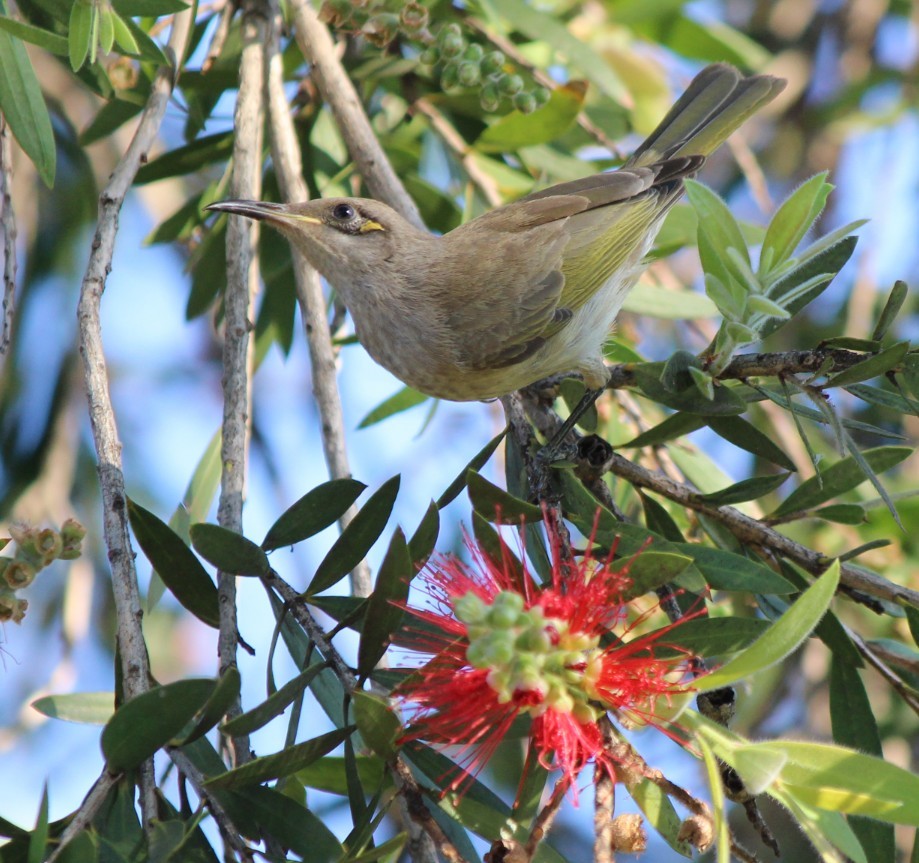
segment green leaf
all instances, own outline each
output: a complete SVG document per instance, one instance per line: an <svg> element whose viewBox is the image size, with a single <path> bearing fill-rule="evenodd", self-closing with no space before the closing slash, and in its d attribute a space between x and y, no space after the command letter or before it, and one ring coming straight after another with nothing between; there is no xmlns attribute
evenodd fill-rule
<svg viewBox="0 0 919 863"><path fill-rule="evenodd" d="M573 127L582 108L586 89L584 82L571 81L553 89L549 101L541 108L529 114L514 110L498 119L486 128L472 146L485 153L504 153L530 146L550 142L560 137Z"/></svg>
<svg viewBox="0 0 919 863"><path fill-rule="evenodd" d="M297 780L308 788L314 788L329 793L343 796L347 794L344 758L336 756L324 756L297 772ZM365 787L379 787L386 782L387 771L384 761L374 756L357 755L354 760L360 782Z"/></svg>
<svg viewBox="0 0 919 863"><path fill-rule="evenodd" d="M770 54L761 45L741 31L715 18L707 18L702 23L687 14L672 14L665 15L666 25L655 41L660 41L679 56L696 58L706 61L724 61L750 69L760 69L771 59Z"/></svg>
<svg viewBox="0 0 919 863"><path fill-rule="evenodd" d="M708 426L721 437L738 447L785 469L792 472L796 471L795 465L782 449L766 434L738 415L737 416L715 417L707 421Z"/></svg>
<svg viewBox="0 0 919 863"><path fill-rule="evenodd" d="M357 427L361 429L371 426L391 416L409 409L427 401L429 397L407 386L385 400L367 414L360 422Z"/></svg>
<svg viewBox="0 0 919 863"><path fill-rule="evenodd" d="M439 510L436 503L432 501L421 522L409 541L409 551L413 564L419 568L424 565L434 550L439 532L440 522Z"/></svg>
<svg viewBox="0 0 919 863"><path fill-rule="evenodd" d="M224 723L221 727L221 732L226 735L235 736L249 734L265 725L274 718L280 715L306 688L317 674L329 665L324 662L319 662L309 666L281 687L256 707Z"/></svg>
<svg viewBox="0 0 919 863"><path fill-rule="evenodd" d="M543 518L542 509L513 496L484 478L473 470L467 472L467 483L470 500L475 511L488 521L499 521L503 523L534 522L541 522Z"/></svg>
<svg viewBox="0 0 919 863"><path fill-rule="evenodd" d="M627 574L631 584L622 597L626 601L635 598L673 581L689 566L693 564L693 558L681 554L648 550L639 554L628 563Z"/></svg>
<svg viewBox="0 0 919 863"><path fill-rule="evenodd" d="M41 799L35 827L30 836L28 850L27 863L43 863L46 859L45 851L49 836L49 826L48 817L49 813L47 780L44 782Z"/></svg>
<svg viewBox="0 0 919 863"><path fill-rule="evenodd" d="M771 625L768 621L756 618L725 617L719 618L699 617L682 621L675 627L667 627L666 636L655 649L656 654L666 656L677 653L671 648L678 647L687 650L696 655L708 658L714 658L742 651L768 630Z"/></svg>
<svg viewBox="0 0 919 863"><path fill-rule="evenodd" d="M895 344L880 352L867 358L829 378L826 385L827 387L845 386L880 376L888 372L901 363L911 346L907 340Z"/></svg>
<svg viewBox="0 0 919 863"><path fill-rule="evenodd" d="M238 533L218 525L206 523L199 523L191 526L190 535L193 546L199 554L224 573L235 575L264 576L270 571L270 565L264 550L250 540Z"/></svg>
<svg viewBox="0 0 919 863"><path fill-rule="evenodd" d="M142 166L135 177L135 185L141 185L170 177L191 174L208 165L226 160L232 153L233 135L227 131L207 136L200 137L190 144L173 149Z"/></svg>
<svg viewBox="0 0 919 863"><path fill-rule="evenodd" d="M344 741L354 730L353 725L348 727L334 730L304 742L287 747L280 752L270 755L256 758L241 766L208 779L204 785L209 788L236 789L259 784L266 781L291 775L334 749Z"/></svg>
<svg viewBox="0 0 919 863"><path fill-rule="evenodd" d="M673 542L684 542L685 538L676 522L667 509L659 502L646 494L639 492L647 528L652 531Z"/></svg>
<svg viewBox="0 0 919 863"><path fill-rule="evenodd" d="M877 387L873 387L865 384L854 384L846 387L846 391L868 403L891 409L901 414L910 414L914 416L919 416L919 402L907 397L900 393L894 393Z"/></svg>
<svg viewBox="0 0 919 863"><path fill-rule="evenodd" d="M852 255L857 241L857 237L846 237L815 255L804 260L787 274L783 276L769 288L767 295L781 305L793 316L823 292ZM760 338L764 338L781 328L787 321L777 318L770 318L758 327Z"/></svg>
<svg viewBox="0 0 919 863"><path fill-rule="evenodd" d="M770 270L782 265L793 253L824 208L828 196L834 187L827 180L828 172L821 172L800 185L783 203L775 213L767 229L762 248L761 258L770 261Z"/></svg>
<svg viewBox="0 0 919 863"><path fill-rule="evenodd" d="M860 504L850 504L845 503L829 505L815 510L810 513L815 517L841 524L858 525L867 522L867 510Z"/></svg>
<svg viewBox="0 0 919 863"><path fill-rule="evenodd" d="M349 478L329 480L309 491L285 511L270 528L261 544L262 549L269 552L281 547L291 546L318 533L338 520L349 508L366 487L362 482Z"/></svg>
<svg viewBox="0 0 919 863"><path fill-rule="evenodd" d="M693 320L717 317L720 311L709 297L703 294L686 290L671 290L641 281L628 293L621 310L643 316L671 320Z"/></svg>
<svg viewBox="0 0 919 863"><path fill-rule="evenodd" d="M596 85L599 90L619 104L629 104L631 98L627 89L606 60L585 42L575 36L556 18L543 12L524 0L494 0L494 6L512 25L514 29L535 40L543 40L564 56Z"/></svg>
<svg viewBox="0 0 919 863"><path fill-rule="evenodd" d="M635 770L624 770L616 774L625 785L628 792L648 821L665 841L676 851L686 857L692 858L694 849L688 841L679 837L682 821L669 798L658 785L652 782Z"/></svg>
<svg viewBox="0 0 919 863"><path fill-rule="evenodd" d="M82 67L91 49L94 36L92 30L96 12L93 4L84 0L75 0L71 10L68 32L68 47L69 57L72 69L76 72Z"/></svg>
<svg viewBox="0 0 919 863"><path fill-rule="evenodd" d="M783 473L773 475L759 476L740 481L716 492L700 496L700 500L720 506L739 503L758 499L775 490L787 479L790 474Z"/></svg>
<svg viewBox="0 0 919 863"><path fill-rule="evenodd" d="M368 676L386 651L390 637L397 628L403 617L404 611L401 605L407 599L409 584L415 572L405 537L401 529L397 527L386 554L380 566L373 592L368 599L358 650L358 675L362 680Z"/></svg>
<svg viewBox="0 0 919 863"><path fill-rule="evenodd" d="M466 487L467 479L471 472L477 472L485 465L507 434L507 429L504 429L487 443L470 461L436 501L438 509L442 509L454 500Z"/></svg>
<svg viewBox="0 0 919 863"><path fill-rule="evenodd" d="M39 83L23 43L5 30L0 30L0 111L4 116L12 133L24 152L35 165L40 177L49 188L53 187L56 169L56 149L52 126Z"/></svg>
<svg viewBox="0 0 919 863"><path fill-rule="evenodd" d="M104 725L113 715L115 707L115 696L113 692L83 692L77 693L45 696L37 699L31 703L32 708L49 717L72 722Z"/></svg>
<svg viewBox="0 0 919 863"><path fill-rule="evenodd" d="M746 243L740 228L733 215L721 197L712 190L697 181L689 179L685 181L686 196L698 215L699 223L699 232L706 235L723 264L732 274L736 274L736 265L729 265L728 249L734 248L744 261L749 266L749 256ZM707 268L706 272L713 272ZM717 271L713 274L719 276Z"/></svg>
<svg viewBox="0 0 919 863"><path fill-rule="evenodd" d="M733 552L692 543L672 543L672 550L690 556L710 587L717 590L742 590L756 593L785 595L794 592L795 587L784 578L763 564Z"/></svg>
<svg viewBox="0 0 919 863"><path fill-rule="evenodd" d="M733 415L743 413L747 407L746 403L733 387L722 385L715 388L713 400L703 396L693 385L677 393L669 392L659 379L663 364L659 363L648 363L634 366L633 371L637 385L648 398L674 410L707 416L716 416Z"/></svg>
<svg viewBox="0 0 919 863"><path fill-rule="evenodd" d="M158 17L182 12L188 9L189 5L181 0L113 0L112 4L121 17Z"/></svg>
<svg viewBox="0 0 919 863"><path fill-rule="evenodd" d="M241 678L238 669L230 665L218 678L216 687L197 717L194 726L173 742L176 746L185 746L200 738L217 725L221 719L238 700L240 694Z"/></svg>
<svg viewBox="0 0 919 863"><path fill-rule="evenodd" d="M215 691L216 683L213 679L186 679L154 688L128 701L119 708L106 725L101 736L102 749L109 769L114 772L120 772L134 768L172 740L205 704Z"/></svg>
<svg viewBox="0 0 919 863"><path fill-rule="evenodd" d="M130 523L138 543L160 577L176 598L184 607L205 623L215 628L219 627L219 615L217 591L213 581L198 559L175 532L157 517L129 499L127 504Z"/></svg>
<svg viewBox="0 0 919 863"><path fill-rule="evenodd" d="M882 340L894 322L909 294L909 289L907 283L901 280L896 280L882 310L872 335L873 340Z"/></svg>
<svg viewBox="0 0 919 863"><path fill-rule="evenodd" d="M655 426L647 430L628 442L621 445L619 449L638 447L654 446L668 442L705 426L708 421L696 414L679 412L671 415Z"/></svg>
<svg viewBox="0 0 919 863"><path fill-rule="evenodd" d="M248 816L255 819L259 829L258 833L270 836L310 863L338 863L344 855L344 850L332 831L314 813L286 795L265 787L256 786L248 788L234 795ZM263 837L257 834L253 839L259 840Z"/></svg>
<svg viewBox="0 0 919 863"><path fill-rule="evenodd" d="M845 336L838 336L829 338L821 341L821 345L826 348L836 348L860 352L873 353L880 351L882 347L881 342L877 340L864 339Z"/></svg>
<svg viewBox="0 0 919 863"><path fill-rule="evenodd" d="M319 566L307 589L306 594L318 594L335 584L361 562L382 533L389 519L400 485L400 478L398 474L383 484L364 505L338 538Z"/></svg>
<svg viewBox="0 0 919 863"><path fill-rule="evenodd" d="M68 56L69 48L67 39L54 33L4 15L0 15L0 29L19 39L36 45L58 56Z"/></svg>
<svg viewBox="0 0 919 863"><path fill-rule="evenodd" d="M858 486L868 478L854 457L848 456L829 466L817 476L808 479L790 494L770 516L779 517L798 512L807 511ZM873 472L881 473L893 467L911 455L913 451L911 447L885 446L866 450L861 454Z"/></svg>
<svg viewBox="0 0 919 863"><path fill-rule="evenodd" d="M830 713L832 721L834 742L882 757L881 739L866 689L857 670L834 655L830 672ZM885 824L871 819L853 815L850 819L850 824L871 863L894 863L896 856L893 825Z"/></svg>
<svg viewBox="0 0 919 863"><path fill-rule="evenodd" d="M751 646L712 673L697 680L695 685L696 691L705 692L731 685L779 662L795 650L803 642L818 623L830 605L839 582L840 570L838 561L834 561L830 568L814 582L780 618Z"/></svg>
<svg viewBox="0 0 919 863"><path fill-rule="evenodd" d="M385 698L375 694L358 690L353 693L353 704L356 726L362 737L374 754L386 761L391 760L396 752L395 742L401 730L401 724L392 707Z"/></svg>

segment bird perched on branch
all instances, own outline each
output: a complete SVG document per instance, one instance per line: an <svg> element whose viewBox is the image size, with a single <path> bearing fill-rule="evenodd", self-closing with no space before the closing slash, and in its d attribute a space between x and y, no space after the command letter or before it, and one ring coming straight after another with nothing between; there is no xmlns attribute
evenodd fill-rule
<svg viewBox="0 0 919 863"><path fill-rule="evenodd" d="M383 202L360 198L325 198L294 205L230 199L207 207L263 221L284 234L337 289L352 314L358 338L374 359L406 384L428 395L457 401L495 398L557 373L580 372L589 390L600 391L608 380L601 350L626 296L644 268L646 256L666 214L682 193L683 183L732 132L783 89L785 81L766 75L744 77L730 65L714 64L700 72L650 136L620 169L553 186L484 214L440 237L415 227Z"/></svg>

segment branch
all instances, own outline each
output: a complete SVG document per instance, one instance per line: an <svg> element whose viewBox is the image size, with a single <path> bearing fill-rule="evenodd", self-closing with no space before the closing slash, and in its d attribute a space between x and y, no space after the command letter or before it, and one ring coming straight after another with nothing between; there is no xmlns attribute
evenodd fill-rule
<svg viewBox="0 0 919 863"><path fill-rule="evenodd" d="M689 486L675 481L659 473L652 472L608 450L606 445L597 449L590 458L581 458L581 463L594 473L612 473L638 488L644 488L718 521L726 527L744 544L764 547L793 561L815 576L822 574L831 561L825 556L789 538L732 507L712 505L701 500L698 492ZM901 605L906 604L919 608L919 592L890 582L880 577L849 566L843 562L841 566L841 583L849 589ZM598 437L584 440L599 441Z"/></svg>
<svg viewBox="0 0 919 863"><path fill-rule="evenodd" d="M12 148L9 128L4 117L0 113L0 232L3 238L3 288L2 311L0 315L0 356L5 355L10 346L14 310L17 264L16 247L15 243L17 234L15 216L11 201L12 179Z"/></svg>
<svg viewBox="0 0 919 863"><path fill-rule="evenodd" d="M104 537L112 570L113 591L116 610L118 644L121 661L125 698L130 699L148 689L149 665L141 624L142 612L129 532L120 442L108 385L108 376L101 334L100 306L106 279L111 267L120 209L137 172L155 141L174 85L191 30L194 12L190 9L175 16L167 47L167 55L175 59L176 67L160 67L153 81L150 95L131 143L112 174L99 199L99 216L78 303L79 345L84 367L84 381L94 442L97 453L102 500ZM155 787L151 760L140 768L141 808L144 827L148 830L156 814Z"/></svg>
<svg viewBox="0 0 919 863"><path fill-rule="evenodd" d="M424 227L416 206L390 163L371 126L354 86L336 55L334 43L329 32L307 0L293 0L292 5L297 42L312 68L311 73L324 100L328 103L351 155L354 160L372 195L388 204L416 226Z"/></svg>
<svg viewBox="0 0 919 863"><path fill-rule="evenodd" d="M326 310L326 302L319 276L296 246L292 245L296 291L309 349L313 392L320 420L320 431L326 463L331 478L348 478L351 473L345 442L344 420L337 382L336 356ZM305 201L310 197L302 174L302 157L283 84L283 60L279 45L281 21L279 12L275 9L271 19L267 51L267 78L269 134L273 162L282 197L288 201ZM372 590L370 571L366 561L362 561L351 573L352 594L359 597L367 597ZM339 521L343 530L357 514L357 507L351 506Z"/></svg>
<svg viewBox="0 0 919 863"><path fill-rule="evenodd" d="M110 790L120 780L120 774L110 773L107 768L103 768L102 772L82 802L78 810L57 839L57 844L54 850L47 859L46 863L55 863L69 843L81 832L89 826L105 801Z"/></svg>
<svg viewBox="0 0 919 863"><path fill-rule="evenodd" d="M241 534L249 439L251 432L251 381L254 362L254 343L249 339L251 306L258 289L258 268L257 259L258 223L235 216L228 216L226 237L227 277L223 355L223 411L221 449L222 475L217 521L222 526ZM245 3L241 26L243 45L240 67L240 82L234 116L233 169L230 186L231 198L257 199L261 196L264 50L267 28L264 6L257 0ZM218 642L219 674L237 665L238 635L235 576L220 572L218 578L220 624ZM233 766L243 764L251 758L247 734L227 739ZM240 715L241 707L238 699L227 711L229 717Z"/></svg>

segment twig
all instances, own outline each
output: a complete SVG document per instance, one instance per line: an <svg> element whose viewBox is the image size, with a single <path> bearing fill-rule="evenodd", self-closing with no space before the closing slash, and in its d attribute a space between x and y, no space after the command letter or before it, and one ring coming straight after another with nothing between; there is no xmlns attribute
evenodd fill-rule
<svg viewBox="0 0 919 863"><path fill-rule="evenodd" d="M754 199L762 212L767 215L772 212L773 205L765 176L755 154L741 134L733 133L727 142L735 161L746 179Z"/></svg>
<svg viewBox="0 0 919 863"><path fill-rule="evenodd" d="M595 807L594 812L594 863L613 863L613 840L614 832L613 819L615 811L615 779L602 764L596 763L594 771ZM601 725L601 731L607 732Z"/></svg>
<svg viewBox="0 0 919 863"><path fill-rule="evenodd" d="M571 785L571 779L562 776L556 783L552 794L546 804L542 807L534 821L533 826L524 848L525 860L532 860L540 843L545 839L557 814L567 792Z"/></svg>
<svg viewBox="0 0 919 863"><path fill-rule="evenodd" d="M319 276L296 246L292 246L296 291L309 349L313 392L320 420L320 429L325 459L331 478L345 478L351 475L345 441L344 421L337 381L336 358L326 311L326 304ZM302 158L283 84L283 66L279 43L280 33L279 13L275 10L269 25L270 35L267 46L267 76L269 135L273 161L282 197L288 201L306 201L310 194L302 176ZM368 596L372 590L370 570L365 560L351 572L352 594L359 597ZM352 505L339 521L343 530L356 514L358 509Z"/></svg>
<svg viewBox="0 0 919 863"><path fill-rule="evenodd" d="M293 0L292 5L296 38L303 54L311 64L311 75L324 99L329 105L350 153L373 196L385 202L418 227L424 227L418 210L386 156L372 128L354 86L336 55L333 41L327 29L307 0Z"/></svg>
<svg viewBox="0 0 919 863"><path fill-rule="evenodd" d="M230 30L230 25L237 9L236 0L225 0L218 12L218 23L210 42L206 56L201 66L201 73L206 74L212 67L222 52Z"/></svg>
<svg viewBox="0 0 919 863"><path fill-rule="evenodd" d="M255 860L255 856L242 837L231 818L217 798L208 789L205 783L207 778L181 748L167 747L167 752L172 761L185 777L190 781L199 797L207 806L208 811L215 821L224 840L240 859L249 863Z"/></svg>
<svg viewBox="0 0 919 863"><path fill-rule="evenodd" d="M108 385L108 376L101 334L100 306L106 279L110 271L121 206L139 168L155 140L178 73L178 68L163 67L158 70L151 87L150 95L131 143L112 174L99 199L99 216L78 304L79 343L94 444L97 452L103 511L103 530L111 568L124 692L128 700L148 690L149 664L141 625L142 611L129 532L120 442ZM145 830L149 830L156 813L155 786L151 760L140 767L140 805ZM175 16L166 51L173 58L182 58L191 30L193 11L189 9Z"/></svg>
<svg viewBox="0 0 919 863"><path fill-rule="evenodd" d="M701 500L699 494L689 486L648 470L614 453L601 463L591 464L591 469L602 473L611 472L638 488L644 488L718 521L726 527L743 543L767 548L795 562L813 575L820 575L831 562L827 557L789 538L732 507L712 505ZM919 592L890 582L875 575L841 564L841 582L846 588L898 604L908 604L919 608Z"/></svg>
<svg viewBox="0 0 919 863"><path fill-rule="evenodd" d="M457 130L442 113L427 98L420 98L414 102L413 109L428 117L434 129L457 155L463 168L470 179L478 187L492 207L501 205L503 200L495 180L480 168L473 151Z"/></svg>
<svg viewBox="0 0 919 863"><path fill-rule="evenodd" d="M885 662L894 663L901 663L911 672L915 674L919 669L919 663L907 659L896 653L886 650L881 646L868 644L856 633L846 626L846 632L865 659L901 697L907 706L919 715L919 701L914 690L907 685Z"/></svg>
<svg viewBox="0 0 919 863"><path fill-rule="evenodd" d="M15 294L17 267L16 247L15 243L17 234L15 216L11 201L12 178L12 149L8 125L4 117L0 113L0 232L3 236L3 284L2 317L0 321L0 356L5 355L10 345L15 304Z"/></svg>
<svg viewBox="0 0 919 863"><path fill-rule="evenodd" d="M56 847L47 859L46 863L55 863L69 843L78 834L88 827L100 809L112 787L119 781L121 775L110 773L105 767L102 772L89 791L71 820L56 840Z"/></svg>
<svg viewBox="0 0 919 863"><path fill-rule="evenodd" d="M242 533L248 447L251 430L251 382L254 360L254 344L249 337L251 305L258 288L258 223L229 215L227 226L227 285L225 299L225 328L223 350L223 410L221 452L222 473L217 519L220 526ZM245 2L242 23L243 46L240 67L240 81L234 116L233 170L230 185L231 198L258 199L261 193L264 74L264 46L267 29L265 5L259 0ZM237 663L238 635L235 576L221 572L217 574L220 623L218 642L219 672L221 676ZM237 766L251 759L248 736L240 735L227 739L232 765ZM240 714L241 708L239 700L226 711L230 717Z"/></svg>

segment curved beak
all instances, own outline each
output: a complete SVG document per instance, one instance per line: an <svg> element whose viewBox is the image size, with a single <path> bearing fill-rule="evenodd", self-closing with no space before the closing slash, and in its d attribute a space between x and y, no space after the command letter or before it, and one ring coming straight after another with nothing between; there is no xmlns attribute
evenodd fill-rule
<svg viewBox="0 0 919 863"><path fill-rule="evenodd" d="M320 220L313 217L292 213L288 205L279 203L247 200L230 200L219 202L214 202L204 208L209 211L221 211L261 221L262 220L275 223L283 223L293 221L297 221L320 224Z"/></svg>

